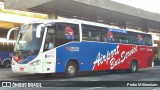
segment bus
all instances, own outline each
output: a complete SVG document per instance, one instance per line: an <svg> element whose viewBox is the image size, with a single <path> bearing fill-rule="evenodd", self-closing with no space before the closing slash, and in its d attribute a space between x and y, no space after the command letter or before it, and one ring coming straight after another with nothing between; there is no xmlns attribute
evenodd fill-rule
<svg viewBox="0 0 160 90"><path fill-rule="evenodd" d="M13 49L14 45L14 41L10 41L12 40L8 41L7 42L6 38L0 38L0 67L6 68L10 68L11 66L11 62Z"/></svg>
<svg viewBox="0 0 160 90"><path fill-rule="evenodd" d="M69 19L65 20L56 20L38 21L22 25L19 29L19 32L17 40L15 44L13 57L12 60L12 71L16 73L39 74L45 74L64 73L66 77L72 77L77 76L78 72L91 71L97 71L120 70L128 70L131 72L137 72L141 68L145 68L152 67L154 62L153 63L154 57L154 52L152 36L150 34L134 32L116 28L109 26L104 24L86 21L80 20Z"/></svg>

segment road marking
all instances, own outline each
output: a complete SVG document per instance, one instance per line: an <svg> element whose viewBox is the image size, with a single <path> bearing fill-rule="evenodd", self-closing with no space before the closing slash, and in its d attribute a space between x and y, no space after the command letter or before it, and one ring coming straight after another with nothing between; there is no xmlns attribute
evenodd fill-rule
<svg viewBox="0 0 160 90"><path fill-rule="evenodd" d="M98 80L90 80L93 81L100 81Z"/></svg>
<svg viewBox="0 0 160 90"><path fill-rule="evenodd" d="M56 80L59 81L69 81L67 80Z"/></svg>
<svg viewBox="0 0 160 90"><path fill-rule="evenodd" d="M154 90L160 90L160 88L156 88L158 89L151 89Z"/></svg>
<svg viewBox="0 0 160 90"><path fill-rule="evenodd" d="M66 83L62 84L56 84L56 86L67 85L74 84L72 83Z"/></svg>
<svg viewBox="0 0 160 90"><path fill-rule="evenodd" d="M104 87L95 87L91 88L79 89L80 90L91 90L95 89L106 88Z"/></svg>

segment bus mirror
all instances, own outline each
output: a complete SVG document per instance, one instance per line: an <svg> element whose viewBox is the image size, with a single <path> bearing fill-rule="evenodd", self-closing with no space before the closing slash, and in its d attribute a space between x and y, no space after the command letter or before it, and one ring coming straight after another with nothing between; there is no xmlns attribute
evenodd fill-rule
<svg viewBox="0 0 160 90"><path fill-rule="evenodd" d="M37 26L36 37L36 38L40 38L41 36L41 31L44 26L44 24L41 24Z"/></svg>
<svg viewBox="0 0 160 90"><path fill-rule="evenodd" d="M8 31L7 36L7 40L9 40L12 30L13 31L19 30L19 27L14 27L16 28L12 28Z"/></svg>

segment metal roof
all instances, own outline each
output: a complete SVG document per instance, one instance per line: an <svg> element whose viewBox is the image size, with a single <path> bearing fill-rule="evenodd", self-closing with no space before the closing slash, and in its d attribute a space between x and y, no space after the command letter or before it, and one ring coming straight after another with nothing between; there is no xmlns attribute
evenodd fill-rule
<svg viewBox="0 0 160 90"><path fill-rule="evenodd" d="M120 27L123 28L130 28L142 30L146 32L150 31L159 32L160 32L160 16L159 14L146 11L136 8L118 3L108 0L40 0L42 1L36 0L5 0L6 8L13 9L18 9L22 10L26 9L32 11L47 13L56 13L59 15L68 17L73 18L84 19L84 20L100 22L111 25L115 25Z"/></svg>

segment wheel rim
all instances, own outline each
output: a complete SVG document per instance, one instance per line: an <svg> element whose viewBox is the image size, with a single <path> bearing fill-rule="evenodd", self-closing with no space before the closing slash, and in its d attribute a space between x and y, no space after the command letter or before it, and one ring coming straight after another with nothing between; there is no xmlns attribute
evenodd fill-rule
<svg viewBox="0 0 160 90"><path fill-rule="evenodd" d="M137 70L137 66L134 62L132 65L132 68L133 72Z"/></svg>
<svg viewBox="0 0 160 90"><path fill-rule="evenodd" d="M6 64L5 67L9 67L9 64Z"/></svg>
<svg viewBox="0 0 160 90"><path fill-rule="evenodd" d="M69 66L68 69L68 73L73 75L75 72L75 67L73 66Z"/></svg>
<svg viewBox="0 0 160 90"><path fill-rule="evenodd" d="M6 62L4 65L6 68L9 67L10 64Z"/></svg>

